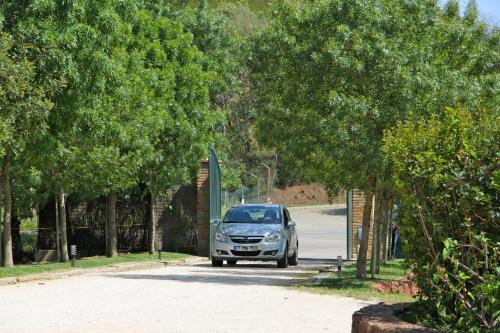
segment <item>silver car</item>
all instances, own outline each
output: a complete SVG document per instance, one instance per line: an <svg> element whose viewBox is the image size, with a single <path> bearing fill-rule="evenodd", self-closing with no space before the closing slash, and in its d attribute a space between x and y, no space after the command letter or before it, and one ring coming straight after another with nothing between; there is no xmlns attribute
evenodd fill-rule
<svg viewBox="0 0 500 333"><path fill-rule="evenodd" d="M230 208L222 221L216 221L214 227L215 231L211 241L211 257L212 267L222 267L224 259L230 265L234 265L240 260L276 261L279 268L285 268L289 265L297 265L299 245L295 222L291 220L290 215L286 207L274 204L247 204L243 205L237 205Z"/></svg>

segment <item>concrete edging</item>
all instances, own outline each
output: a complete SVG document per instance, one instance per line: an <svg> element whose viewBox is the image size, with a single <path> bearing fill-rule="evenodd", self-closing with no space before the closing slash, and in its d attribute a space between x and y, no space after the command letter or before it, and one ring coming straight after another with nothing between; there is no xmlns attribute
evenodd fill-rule
<svg viewBox="0 0 500 333"><path fill-rule="evenodd" d="M81 269L78 268L61 270L43 273L26 275L24 276L0 278L0 286L12 285L17 284L31 282L52 280L78 276L91 275L95 274L119 272L160 268L167 266L174 266L187 265L207 261L207 258L203 257L189 257L189 258L177 260L169 260L128 263L123 263L100 267Z"/></svg>
<svg viewBox="0 0 500 333"><path fill-rule="evenodd" d="M352 317L352 328L351 333L441 333L440 331L420 326L403 321L396 316L409 306L409 303L401 303L392 305L388 305L383 303L378 303L378 304L367 306L354 313Z"/></svg>
<svg viewBox="0 0 500 333"><path fill-rule="evenodd" d="M320 205L315 205L303 206L287 207L289 211L290 210L311 209L314 208L322 209L327 208L342 208L346 207L346 204L322 204Z"/></svg>

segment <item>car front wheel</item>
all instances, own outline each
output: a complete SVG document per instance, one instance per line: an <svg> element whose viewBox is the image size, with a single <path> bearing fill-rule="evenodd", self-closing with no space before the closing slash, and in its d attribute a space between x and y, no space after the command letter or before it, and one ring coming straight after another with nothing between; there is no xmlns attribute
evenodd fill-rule
<svg viewBox="0 0 500 333"><path fill-rule="evenodd" d="M283 258L277 261L277 266L280 268L287 268L288 266L288 246L287 244Z"/></svg>
<svg viewBox="0 0 500 333"><path fill-rule="evenodd" d="M289 264L292 266L297 266L298 264L298 253L299 249L298 244L297 242L296 249L293 256L289 258Z"/></svg>
<svg viewBox="0 0 500 333"><path fill-rule="evenodd" d="M222 267L223 265L223 260L219 260L214 258L213 256L211 260L212 266L213 267Z"/></svg>

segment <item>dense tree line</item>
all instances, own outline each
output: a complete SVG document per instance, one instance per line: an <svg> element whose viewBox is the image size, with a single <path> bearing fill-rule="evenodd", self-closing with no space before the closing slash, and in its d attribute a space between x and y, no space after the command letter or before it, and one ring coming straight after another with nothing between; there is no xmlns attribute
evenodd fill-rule
<svg viewBox="0 0 500 333"><path fill-rule="evenodd" d="M0 6L0 113L1 198L3 215L3 266L13 265L10 229L12 214L27 216L33 207L43 205L50 196L57 196L62 261L68 260L66 230L65 199L73 193L84 199L106 196L108 210L106 227L108 256L117 255L115 209L118 195L141 183L146 185L152 197L174 185L190 181L209 144L214 142L226 114L217 110L215 100L233 85L234 70L227 53L232 39L225 30L221 16L202 4L194 8L180 6L173 2L125 1L4 1ZM151 233L150 251L154 250L154 229Z"/></svg>

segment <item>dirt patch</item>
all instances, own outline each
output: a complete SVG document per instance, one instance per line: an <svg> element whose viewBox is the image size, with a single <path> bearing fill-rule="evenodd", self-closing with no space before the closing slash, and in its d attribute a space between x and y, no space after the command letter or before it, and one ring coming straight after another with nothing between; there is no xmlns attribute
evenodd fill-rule
<svg viewBox="0 0 500 333"><path fill-rule="evenodd" d="M413 296L417 295L420 289L410 280L405 279L405 280L384 281L380 281L373 284L372 288L378 291L388 293L396 293Z"/></svg>
<svg viewBox="0 0 500 333"><path fill-rule="evenodd" d="M279 188L273 189L271 196L271 201L276 203L291 204L301 205L304 204L330 204L328 195L323 185L316 183L311 184L300 184ZM341 192L338 196L334 198L332 203L337 204L343 204L346 200L346 196L345 192Z"/></svg>

